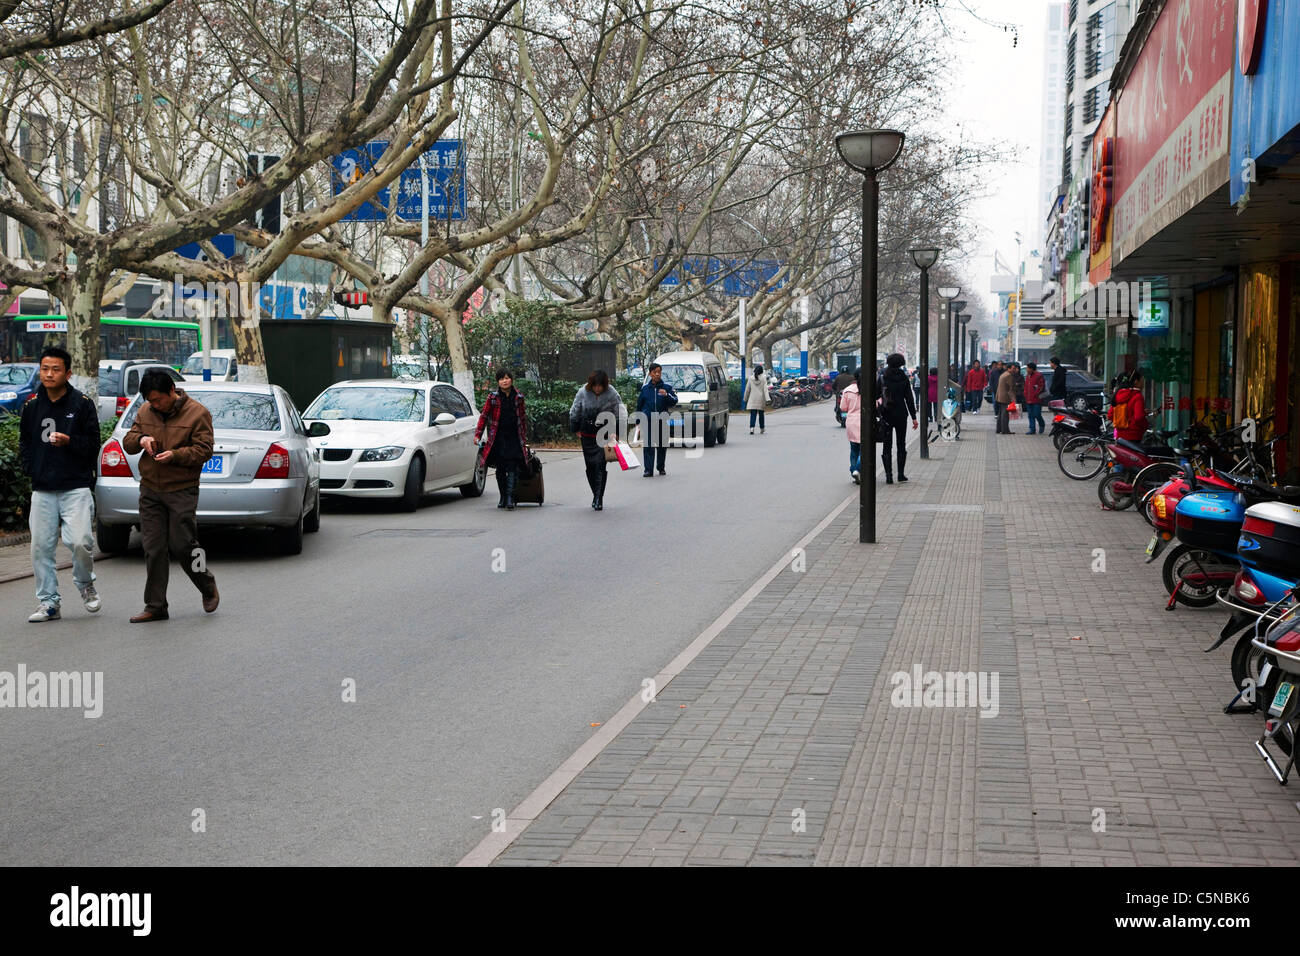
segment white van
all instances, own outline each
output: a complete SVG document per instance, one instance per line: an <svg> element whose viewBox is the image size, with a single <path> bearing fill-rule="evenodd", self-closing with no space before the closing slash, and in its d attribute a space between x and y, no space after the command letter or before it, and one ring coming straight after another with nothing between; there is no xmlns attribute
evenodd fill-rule
<svg viewBox="0 0 1300 956"><path fill-rule="evenodd" d="M237 381L238 369L235 349L210 349L212 382L228 382ZM203 351L195 351L188 359L181 370L188 380L203 381Z"/></svg>
<svg viewBox="0 0 1300 956"><path fill-rule="evenodd" d="M729 398L727 381L722 364L713 353L704 351L678 351L661 354L654 361L662 366L662 380L673 387L678 397L678 405L669 413L674 421L679 413L684 416L693 414L696 418L694 434L703 436L703 446L709 447L726 442L729 417Z"/></svg>

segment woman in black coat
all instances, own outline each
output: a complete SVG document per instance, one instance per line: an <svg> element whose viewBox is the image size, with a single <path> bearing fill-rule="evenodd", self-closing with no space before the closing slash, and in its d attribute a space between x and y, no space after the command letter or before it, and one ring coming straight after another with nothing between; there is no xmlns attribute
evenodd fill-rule
<svg viewBox="0 0 1300 956"><path fill-rule="evenodd" d="M913 429L918 428L917 409L912 386L904 367L904 356L898 352L887 356L886 365L877 383L879 394L878 402L884 427L882 457L887 485L893 483L891 464L891 447L896 439L897 447L898 480L906 483L905 466L907 456L905 448L907 420L910 416Z"/></svg>
<svg viewBox="0 0 1300 956"><path fill-rule="evenodd" d="M475 443L486 431L486 439L480 452L480 465L494 466L500 495L498 507L514 511L517 478L526 458L526 415L524 398L513 385L513 375L508 369L499 369L496 375L497 389L486 397L475 433Z"/></svg>

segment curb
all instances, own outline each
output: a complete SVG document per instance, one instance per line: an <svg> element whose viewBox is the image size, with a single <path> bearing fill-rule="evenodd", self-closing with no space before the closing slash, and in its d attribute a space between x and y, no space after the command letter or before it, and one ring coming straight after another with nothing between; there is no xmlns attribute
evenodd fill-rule
<svg viewBox="0 0 1300 956"><path fill-rule="evenodd" d="M11 582L34 577L34 572L30 568L26 571L4 575L0 575L0 585ZM96 551L91 559L96 563L105 560L109 560L119 555ZM71 560L55 564L55 570L60 571L69 569L73 566Z"/></svg>

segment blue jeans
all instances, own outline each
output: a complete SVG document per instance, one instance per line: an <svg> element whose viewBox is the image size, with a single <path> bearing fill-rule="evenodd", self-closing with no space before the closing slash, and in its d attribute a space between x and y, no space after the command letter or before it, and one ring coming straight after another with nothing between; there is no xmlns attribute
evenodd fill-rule
<svg viewBox="0 0 1300 956"><path fill-rule="evenodd" d="M1035 424L1036 422L1038 431L1045 431L1045 426L1041 411L1041 404L1037 403L1026 403L1026 407L1029 429L1029 434L1035 434Z"/></svg>
<svg viewBox="0 0 1300 956"><path fill-rule="evenodd" d="M860 458L861 442L849 442L849 469L851 473L855 471L860 471Z"/></svg>
<svg viewBox="0 0 1300 956"><path fill-rule="evenodd" d="M759 423L759 427L765 429L765 414L764 410L758 409L749 409L750 421L750 428L754 428L756 419Z"/></svg>
<svg viewBox="0 0 1300 956"><path fill-rule="evenodd" d="M61 603L55 566L55 554L60 535L73 556L73 582L80 591L95 581L93 570L93 526L94 506L93 493L89 487L64 491L33 491L29 519L32 564L37 588L37 599L40 604L58 607Z"/></svg>

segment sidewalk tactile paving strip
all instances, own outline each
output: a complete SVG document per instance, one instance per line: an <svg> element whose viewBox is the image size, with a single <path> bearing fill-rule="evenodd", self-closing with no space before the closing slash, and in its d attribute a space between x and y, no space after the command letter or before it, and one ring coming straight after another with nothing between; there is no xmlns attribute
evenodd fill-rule
<svg viewBox="0 0 1300 956"><path fill-rule="evenodd" d="M1231 692L1226 647L1206 655L1224 615L1182 608L1166 615L1158 565L1141 564L1147 528L1134 514L1101 512L1092 482L1072 482L1060 475L1049 439L992 435L992 415L964 421L962 442L934 445L929 463L911 453L911 483L878 489L880 544L859 545L855 506L848 507L809 548L805 573L783 572L573 782L497 861L504 865L597 864L707 865L1296 864L1299 791L1278 787L1253 749L1259 720L1220 713ZM890 676L921 670L997 672L999 715L982 719L976 707L892 707ZM1106 573L1090 571L1096 547L1105 550Z"/></svg>

